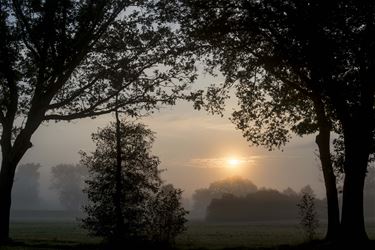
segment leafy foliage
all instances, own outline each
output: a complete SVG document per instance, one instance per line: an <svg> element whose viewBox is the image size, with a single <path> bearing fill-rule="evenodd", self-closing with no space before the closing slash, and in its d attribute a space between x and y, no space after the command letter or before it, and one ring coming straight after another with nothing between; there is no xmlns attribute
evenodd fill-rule
<svg viewBox="0 0 375 250"><path fill-rule="evenodd" d="M113 111L116 105L121 106L126 111L133 114L142 109L149 109L159 102L172 103L178 91L182 90L185 85L177 81L189 81L192 76L185 74L192 69L188 61L177 61L180 46L170 27L157 23L153 16L145 11L144 1L112 1L86 2L62 1L32 1L3 1L1 12L4 38L1 50L4 67L0 75L1 107L3 112L10 111L10 104L16 111L16 115L22 119L26 119L37 103L43 106L41 120L70 120L85 117L89 117ZM118 104L114 103L116 94L120 97ZM117 93L112 90L112 85L118 86Z"/></svg>

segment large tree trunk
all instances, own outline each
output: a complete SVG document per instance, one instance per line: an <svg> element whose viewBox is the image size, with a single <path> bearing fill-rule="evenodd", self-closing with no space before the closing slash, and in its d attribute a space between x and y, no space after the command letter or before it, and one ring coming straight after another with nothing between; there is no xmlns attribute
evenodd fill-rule
<svg viewBox="0 0 375 250"><path fill-rule="evenodd" d="M351 126L350 130L344 131L345 149L345 176L343 194L342 221L341 219L342 227L343 239L349 240L356 243L366 242L368 239L365 228L363 204L363 192L365 179L367 168L370 147L371 145L371 132L365 128L362 128Z"/></svg>
<svg viewBox="0 0 375 250"><path fill-rule="evenodd" d="M339 206L337 189L336 184L336 177L333 170L332 162L330 152L330 130L326 128L321 128L316 138L316 142L318 146L324 179L326 191L327 205L328 219L328 223L326 235L326 240L333 240L337 239L340 233L340 221Z"/></svg>
<svg viewBox="0 0 375 250"><path fill-rule="evenodd" d="M10 241L9 232L10 212L11 206L11 195L14 179L16 167L28 149L32 147L30 140L31 136L40 124L42 120L40 119L36 121L29 122L29 126L21 131L18 135L14 141L12 146L12 128L14 127L6 123L3 129L0 142L1 142L2 160L0 174L0 245L1 245Z"/></svg>
<svg viewBox="0 0 375 250"><path fill-rule="evenodd" d="M364 220L363 203L363 191L365 176L365 174L362 174L356 171L346 173L345 177L343 193L342 223L342 227L343 239L349 240L352 242L364 242L368 240L365 228Z"/></svg>
<svg viewBox="0 0 375 250"><path fill-rule="evenodd" d="M330 150L330 138L331 126L330 121L327 116L325 110L324 105L320 99L314 99L314 106L318 121L319 133L316 137L316 142L318 146L320 158L324 179L326 191L328 223L326 235L326 240L333 240L337 239L340 233L340 213L339 206L337 189L336 184L336 177L334 173L333 168Z"/></svg>
<svg viewBox="0 0 375 250"><path fill-rule="evenodd" d="M10 241L9 234L10 211L11 207L11 194L15 172L16 167L18 163L14 163L7 160L7 156L3 156L0 174L0 245L1 245Z"/></svg>

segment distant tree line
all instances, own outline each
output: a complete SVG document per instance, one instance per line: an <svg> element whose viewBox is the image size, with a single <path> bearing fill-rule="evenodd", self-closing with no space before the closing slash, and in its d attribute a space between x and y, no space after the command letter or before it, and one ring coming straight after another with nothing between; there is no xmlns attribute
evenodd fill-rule
<svg viewBox="0 0 375 250"><path fill-rule="evenodd" d="M208 221L236 222L245 221L261 221L284 220L298 220L298 209L297 205L300 201L303 193L314 193L310 186L303 187L299 193L289 187L281 192L274 189L259 188L249 180L239 177L232 177L211 183L208 188L197 189L192 197L194 202L191 213L191 219L204 219ZM368 176L365 187L364 206L365 204L365 216L368 218L375 218L375 169L369 169ZM315 205L318 218L325 220L327 219L326 199L321 199L315 198Z"/></svg>
<svg viewBox="0 0 375 250"><path fill-rule="evenodd" d="M40 175L39 169L42 168L40 164L31 163L27 163L19 166L15 178L15 183L14 187L12 191L13 198L13 209L40 209L42 204L42 200L40 194L40 185L39 181Z"/></svg>
<svg viewBox="0 0 375 250"><path fill-rule="evenodd" d="M65 164L60 164L51 168L51 187L56 193L60 202L64 209L74 211L80 211L87 198L83 192L84 184L84 180L88 174L88 169L81 165Z"/></svg>
<svg viewBox="0 0 375 250"><path fill-rule="evenodd" d="M291 220L296 221L298 218L298 209L297 205L300 201L303 190L311 190L311 186L305 186L299 194L282 193L276 190L270 189L261 189L254 193L250 193L245 196L239 197L232 194L226 194L217 199L213 199L207 208L206 220L209 221L232 222L255 221L270 221ZM320 217L326 217L325 200L316 199L316 203L315 205Z"/></svg>
<svg viewBox="0 0 375 250"><path fill-rule="evenodd" d="M207 207L213 199L217 198L221 198L225 194L231 194L240 197L245 196L250 193L256 192L258 187L249 180L239 177L231 177L223 180L216 181L210 184L208 188L204 188L198 189L194 192L192 198L194 203L192 209L190 216L191 218L200 219L204 218L206 215L206 211Z"/></svg>

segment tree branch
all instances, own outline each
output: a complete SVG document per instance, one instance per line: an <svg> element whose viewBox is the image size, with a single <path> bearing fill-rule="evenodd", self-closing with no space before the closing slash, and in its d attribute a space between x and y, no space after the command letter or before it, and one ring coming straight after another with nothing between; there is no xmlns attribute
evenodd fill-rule
<svg viewBox="0 0 375 250"><path fill-rule="evenodd" d="M65 115L55 114L50 114L45 116L44 119L45 121L54 120L58 120L69 121L77 119L81 119L84 118L97 116L110 113L115 111L117 109L123 107L127 105L132 105L144 103L149 103L149 100L145 99L141 99L143 100L134 101L120 102L116 105L112 105L110 108L102 110L96 111L92 111L95 109L91 107L87 109L80 112ZM167 99L155 99L152 101L157 102L164 102L169 100Z"/></svg>
<svg viewBox="0 0 375 250"><path fill-rule="evenodd" d="M49 105L48 108L49 109L54 109L61 108L66 105L70 103L76 98L81 95L84 91L95 84L99 79L99 78L97 75L92 81L81 88L72 93L69 97L65 99L60 102L54 103Z"/></svg>
<svg viewBox="0 0 375 250"><path fill-rule="evenodd" d="M25 38L25 33L21 32L22 34L22 39L25 44L25 45L35 56L39 57L39 56L41 49L39 45L36 40L32 37L31 32L32 34L31 29L26 18L23 13L21 9L21 7L18 0L13 0L13 8L17 19L20 20L20 21L22 25L25 29L30 39L33 43L36 48L35 50L27 41L26 36Z"/></svg>
<svg viewBox="0 0 375 250"><path fill-rule="evenodd" d="M122 10L126 4L121 4L117 9L116 8L106 22L99 27L96 32L92 31L93 32L78 32L78 34L85 34L86 36L75 38L78 40L74 43L79 45L75 49L76 55L71 57L73 58L65 65L69 65L65 69L61 70L63 72L54 72L54 75L62 75L56 81L52 82L45 92L45 98L52 100L58 91L63 86L80 63L87 54L87 53L95 44L100 38L107 29L108 27L115 19ZM99 22L100 18L98 17L93 28L95 28L95 25ZM99 4L97 8L100 8ZM105 2L104 0L103 6ZM104 5L102 8L104 9Z"/></svg>

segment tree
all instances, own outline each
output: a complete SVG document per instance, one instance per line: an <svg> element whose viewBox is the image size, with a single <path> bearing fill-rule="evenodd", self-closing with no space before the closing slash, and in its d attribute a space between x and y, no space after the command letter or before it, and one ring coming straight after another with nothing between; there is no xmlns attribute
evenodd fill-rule
<svg viewBox="0 0 375 250"><path fill-rule="evenodd" d="M97 148L92 154L82 153L82 164L89 168L89 177L86 182L87 186L85 190L88 196L88 203L84 209L88 216L83 219L83 227L89 230L92 234L105 237L111 241L122 241L137 242L145 240L172 240L183 228L185 221L183 217L185 213L179 201L181 192L170 186L160 188L161 184L158 167L160 162L158 158L151 154L151 147L154 140L154 134L143 125L126 122L120 122L120 131L118 135L116 123L111 123L111 125L100 130L92 136ZM121 176L120 184L118 183L117 162L117 135L121 136ZM165 228L157 235L154 230L160 230L159 224L164 223L164 219L170 221L170 226ZM166 213L166 208L171 209ZM149 234L150 230L154 233Z"/></svg>
<svg viewBox="0 0 375 250"><path fill-rule="evenodd" d="M148 203L148 210L149 224L147 232L148 237L151 241L163 244L174 244L176 236L186 230L185 224L188 220L184 217L189 213L182 207L181 200L181 196L182 192L180 189L176 189L170 184L161 187L156 194L152 197Z"/></svg>
<svg viewBox="0 0 375 250"><path fill-rule="evenodd" d="M229 194L234 195L240 197L245 196L250 193L253 193L257 191L257 186L250 180L239 177L231 177L211 183L208 188L204 188L198 189L193 193L193 197L194 203L192 213L193 216L204 218L206 216L206 212L207 208L211 201L215 198L219 198L225 194Z"/></svg>
<svg viewBox="0 0 375 250"><path fill-rule="evenodd" d="M316 235L316 231L319 226L319 221L317 217L317 213L315 205L315 195L313 191L310 186L305 186L301 191L301 198L297 206L299 210L300 224L305 232L306 236L310 241L314 239Z"/></svg>
<svg viewBox="0 0 375 250"><path fill-rule="evenodd" d="M118 108L131 115L136 115L141 111L149 111L160 103L173 104L179 92L195 77L186 73L194 68L188 60L179 60L176 56L181 52L179 48L182 44L174 35L170 27L154 20L155 16L144 10L147 1L127 1L108 0L90 1L66 0L47 1L23 0L0 0L0 34L2 38L0 42L0 142L2 153L2 159L0 177L0 243L9 239L9 214L11 203L11 193L16 166L28 149L32 147L31 138L34 133L43 122L79 119L87 117L93 117L111 112ZM114 82L121 87L113 91L112 86Z"/></svg>
<svg viewBox="0 0 375 250"><path fill-rule="evenodd" d="M375 44L372 38L375 24L374 3L370 1L361 2L351 1L289 1L217 1L182 0L175 2L159 1L157 6L165 11L163 19L180 21L181 31L185 33L188 41L194 41L194 48L200 48L197 54L205 54L210 69L219 66L221 71L226 75L226 86L239 82L239 94L243 104L242 108L250 114L243 117L238 113L237 120L239 129L243 129L246 137L256 144L279 145L287 140L288 129L283 124L301 125L303 134L319 130L318 142L326 186L329 209L336 217L338 212L337 194L329 151L329 131L342 131L345 148L345 158L344 169L345 173L340 238L356 241L366 241L367 237L364 224L363 209L363 187L369 155L373 144L374 120L374 88L373 79ZM334 234L338 235L337 219L333 218ZM271 134L259 131L260 126ZM261 132L260 136L250 136Z"/></svg>
<svg viewBox="0 0 375 250"><path fill-rule="evenodd" d="M58 194L60 203L64 206L65 209L75 211L79 211L84 203L85 197L83 193L84 179L87 174L87 169L80 165L60 164L52 167L51 172L52 175L51 180L51 188L55 190Z"/></svg>
<svg viewBox="0 0 375 250"><path fill-rule="evenodd" d="M283 194L290 197L296 197L298 196L297 192L292 189L293 188L288 187L287 189L283 190L282 194Z"/></svg>
<svg viewBox="0 0 375 250"><path fill-rule="evenodd" d="M12 194L14 198L13 208L20 209L33 209L38 208L41 202L39 191L39 185L40 187L39 181L40 175L39 170L41 166L40 164L29 163L20 165L15 175L15 181L14 188Z"/></svg>
<svg viewBox="0 0 375 250"><path fill-rule="evenodd" d="M216 181L210 184L208 189L214 193L226 194L224 193L232 194L238 196L245 196L250 193L253 193L257 191L257 186L251 181L238 176L234 176L222 180Z"/></svg>

